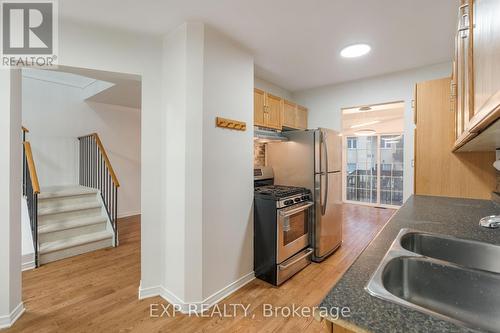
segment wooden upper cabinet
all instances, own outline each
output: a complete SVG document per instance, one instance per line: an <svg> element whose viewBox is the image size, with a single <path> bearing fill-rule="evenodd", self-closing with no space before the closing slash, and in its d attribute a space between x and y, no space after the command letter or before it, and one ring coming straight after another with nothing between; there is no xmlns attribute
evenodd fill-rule
<svg viewBox="0 0 500 333"><path fill-rule="evenodd" d="M265 92L261 90L257 89L254 89L254 125L259 126L265 126Z"/></svg>
<svg viewBox="0 0 500 333"><path fill-rule="evenodd" d="M456 141L453 150L458 150L476 137L500 117L500 21L497 16L500 11L500 0L462 0L459 7L454 74L456 85ZM474 145L475 149L479 150L480 145Z"/></svg>
<svg viewBox="0 0 500 333"><path fill-rule="evenodd" d="M462 0L458 12L458 22L456 40L455 68L454 69L455 80L451 84L456 84L457 93L456 104L456 138L461 137L467 129L468 123L472 117L474 108L473 104L474 96L472 50L472 17L473 7L472 0Z"/></svg>
<svg viewBox="0 0 500 333"><path fill-rule="evenodd" d="M282 128L282 119L281 121L282 114L283 102L282 98L269 94L259 89L254 88L254 125L257 126L281 130Z"/></svg>
<svg viewBox="0 0 500 333"><path fill-rule="evenodd" d="M307 108L301 106L289 101L256 88L254 88L254 125L262 127L280 130L284 127L290 129L306 129L308 112Z"/></svg>
<svg viewBox="0 0 500 333"><path fill-rule="evenodd" d="M488 117L493 121L498 118L498 111L500 108L500 21L498 15L500 12L500 2L497 0L475 0L473 11L473 37L474 97L474 114L475 118L470 127L476 126L480 120ZM496 112L496 117L491 116Z"/></svg>
<svg viewBox="0 0 500 333"><path fill-rule="evenodd" d="M266 94L266 110L265 115L266 121L266 127L277 129L282 129L281 120L281 111L283 106L283 102L282 98L270 94Z"/></svg>
<svg viewBox="0 0 500 333"><path fill-rule="evenodd" d="M297 108L296 104L286 100L284 100L284 104L282 120L283 121L282 125L285 127L294 128L296 128Z"/></svg>
<svg viewBox="0 0 500 333"><path fill-rule="evenodd" d="M298 107L297 105L296 127L299 129L307 129L307 124L308 126L307 120L308 112L307 108L304 107L299 105Z"/></svg>

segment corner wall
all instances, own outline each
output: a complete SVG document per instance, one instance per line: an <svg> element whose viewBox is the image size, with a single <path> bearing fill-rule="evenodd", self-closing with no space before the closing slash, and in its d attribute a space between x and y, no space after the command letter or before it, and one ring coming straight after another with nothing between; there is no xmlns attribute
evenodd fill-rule
<svg viewBox="0 0 500 333"><path fill-rule="evenodd" d="M11 70L1 69L0 74L0 121L0 169L0 328L10 327L24 311L22 300L21 283L21 199L22 169L21 109L21 75L20 70Z"/></svg>
<svg viewBox="0 0 500 333"><path fill-rule="evenodd" d="M254 84L253 59L249 52L207 25L205 29L204 53L203 135L203 297L210 304L231 290L220 291L234 283L236 288L253 278L253 88ZM214 125L216 116L247 122L247 131L238 131L218 128Z"/></svg>
<svg viewBox="0 0 500 333"><path fill-rule="evenodd" d="M166 177L164 185L166 193L165 256L163 264L163 284L157 288L140 292L144 297L160 295L171 303L179 305L184 312L201 311L253 279L253 175L252 171L253 79L253 58L248 52L218 32L201 23L184 23L164 39L163 56L163 81L166 136ZM216 128L215 123L216 115L247 122L247 132Z"/></svg>
<svg viewBox="0 0 500 333"><path fill-rule="evenodd" d="M162 64L162 38L142 34L138 34L91 25L71 22L60 20L59 47L59 65L139 75L142 79L141 142L141 240L141 286L147 289L161 284L163 274L162 267L165 239L163 232L163 228L165 221L165 200L163 188L165 171L163 162L165 155L164 134L165 130L161 106L163 97L161 72Z"/></svg>

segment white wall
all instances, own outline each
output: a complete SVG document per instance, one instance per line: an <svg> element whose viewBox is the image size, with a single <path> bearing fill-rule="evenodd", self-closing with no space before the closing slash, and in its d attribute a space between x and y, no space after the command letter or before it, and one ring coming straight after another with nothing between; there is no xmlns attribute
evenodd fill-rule
<svg viewBox="0 0 500 333"><path fill-rule="evenodd" d="M254 80L254 87L265 91L288 100L293 101L293 97L292 92L289 91L283 88L265 80L260 78L255 77Z"/></svg>
<svg viewBox="0 0 500 333"><path fill-rule="evenodd" d="M109 29L109 28L76 23L65 21L60 21L59 46L59 64L61 65L140 75L142 79L141 138L141 240L141 277L141 285L145 288L161 285L163 274L163 262L165 238L163 233L165 221L164 209L166 202L164 194L164 178L165 173L163 160L165 155L163 112L161 107L163 98L161 69L162 65L162 38Z"/></svg>
<svg viewBox="0 0 500 333"><path fill-rule="evenodd" d="M166 177L166 206L164 283L158 292L170 301L181 305L194 304L210 304L232 291L228 286L243 283L253 277L253 216L252 131L240 132L215 128L215 117L220 116L246 121L252 128L253 116L253 59L249 53L216 31L200 23L188 23L181 26L164 39L163 66L167 136ZM144 294L155 294L145 289Z"/></svg>
<svg viewBox="0 0 500 333"><path fill-rule="evenodd" d="M28 139L31 143L41 187L78 184L79 157L78 142L77 137L96 132L98 133L110 159L121 185L118 192L118 217L140 214L140 159L141 119L140 110L120 106L85 102L82 88L78 87L27 77L23 77L23 125L29 129Z"/></svg>
<svg viewBox="0 0 500 333"><path fill-rule="evenodd" d="M413 192L413 169L411 165L414 153L413 146L413 132L414 128L411 101L413 99L414 87L417 82L451 76L451 63L444 63L416 69L355 81L297 92L293 93L293 98L299 103L309 108L309 128L324 127L341 131L341 108L398 101L405 101L405 159L404 200L406 200Z"/></svg>
<svg viewBox="0 0 500 333"><path fill-rule="evenodd" d="M0 120L0 167L0 328L10 326L24 310L21 298L21 205L22 144L20 127L21 123L21 78L19 70L5 70L0 70Z"/></svg>
<svg viewBox="0 0 500 333"><path fill-rule="evenodd" d="M105 28L60 21L59 60L60 65L140 75L142 80L141 141L141 204L142 208L141 239L141 278L140 297L146 297L160 294L171 301L200 304L214 290L221 291L209 300L215 301L252 277L252 229L251 225L252 181L252 141L251 136L252 112L253 62L250 55L218 33L209 30L207 40L204 39L204 24L187 24L165 39ZM10 239L18 248L16 252L0 251L10 265L15 281L10 279L8 267L0 271L0 284L15 302L20 300L21 234L10 234ZM20 160L16 161L8 154L13 152L3 146L0 151L3 161L11 161L0 165L1 188L0 195L14 200L0 200L19 207L19 193L2 184L20 184ZM214 114L223 114L247 121L250 129L245 132L234 132L214 129ZM204 143L210 149L221 149L217 146L229 138L234 139L234 144L224 142L227 155L222 161L242 169L223 172L224 164L213 160L209 151L203 153ZM8 113L2 113L2 135L19 137L17 144L20 148L20 118L11 124ZM204 188L205 180L207 185L227 186L221 193L232 197L214 197L212 188ZM225 260L227 264L222 272L212 272L210 260ZM5 302L2 293L0 314L5 312L12 302ZM2 221L13 221L19 226L20 217L10 219L7 214ZM206 204L215 204L224 210L205 209ZM218 56L223 57L227 63L220 63ZM224 46L220 51L214 49L217 45ZM204 224L211 227L214 231L204 229ZM2 208L3 215L12 210ZM0 247L10 243L6 238ZM210 172L203 172L205 163ZM229 78L232 73L242 76ZM222 204L227 201L235 205ZM220 102L225 96L228 101ZM231 162L240 158L241 162Z"/></svg>
<svg viewBox="0 0 500 333"><path fill-rule="evenodd" d="M204 48L203 165L203 293L204 299L234 282L246 277L253 272L253 134L252 128L253 120L253 58L250 53L209 27L206 27ZM243 132L218 128L214 126L216 116L247 122L247 130Z"/></svg>

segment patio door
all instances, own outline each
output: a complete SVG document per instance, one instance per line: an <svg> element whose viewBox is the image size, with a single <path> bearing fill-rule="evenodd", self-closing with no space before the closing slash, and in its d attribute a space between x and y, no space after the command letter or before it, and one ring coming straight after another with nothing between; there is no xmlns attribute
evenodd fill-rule
<svg viewBox="0 0 500 333"><path fill-rule="evenodd" d="M403 202L404 153L404 137L402 133L386 134L364 136L347 136L345 139L345 190L344 197L346 202L367 204L377 206L401 206Z"/></svg>

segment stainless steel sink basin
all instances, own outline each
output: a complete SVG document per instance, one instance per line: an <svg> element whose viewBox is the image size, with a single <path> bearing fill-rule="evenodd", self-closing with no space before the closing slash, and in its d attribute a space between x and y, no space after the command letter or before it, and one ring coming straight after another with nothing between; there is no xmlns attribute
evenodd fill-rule
<svg viewBox="0 0 500 333"><path fill-rule="evenodd" d="M500 250L497 246L445 236L403 229L398 235L365 288L373 296L402 305L463 326L487 332L500 332L500 267L494 260L500 261Z"/></svg>
<svg viewBox="0 0 500 333"><path fill-rule="evenodd" d="M500 308L500 278L499 274L493 274L481 271L465 269L449 265L445 265L428 260L417 258L399 257L390 261L384 269L382 281L385 289L398 298L426 310L442 315L448 320L453 319L458 321L462 324L470 327L484 329L494 332L500 331L500 317L498 312Z"/></svg>
<svg viewBox="0 0 500 333"><path fill-rule="evenodd" d="M500 246L497 246L485 243L451 237L418 232L409 232L401 236L400 245L407 250L421 255L446 261L470 268L485 270L493 272L500 273Z"/></svg>

